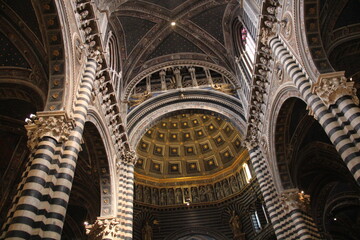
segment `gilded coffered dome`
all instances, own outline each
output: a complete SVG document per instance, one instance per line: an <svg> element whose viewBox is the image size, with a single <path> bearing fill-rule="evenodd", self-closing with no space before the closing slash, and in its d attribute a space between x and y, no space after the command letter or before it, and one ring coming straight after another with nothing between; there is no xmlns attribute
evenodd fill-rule
<svg viewBox="0 0 360 240"><path fill-rule="evenodd" d="M147 130L139 142L136 150L139 157L136 166L137 175L141 175L158 179L192 177L210 175L215 173L232 165L239 156L243 149L241 145L241 137L239 133L230 122L214 114L194 112L180 113L161 120L151 128Z"/></svg>

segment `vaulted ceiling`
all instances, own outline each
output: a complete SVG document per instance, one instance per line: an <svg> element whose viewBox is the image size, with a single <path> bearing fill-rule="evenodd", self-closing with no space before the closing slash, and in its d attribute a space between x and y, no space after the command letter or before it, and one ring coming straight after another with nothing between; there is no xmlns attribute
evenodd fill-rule
<svg viewBox="0 0 360 240"><path fill-rule="evenodd" d="M228 0L204 1L206 0L172 0L168 1L154 0L145 0L137 1L131 0L122 4L120 8L112 13L112 23L113 30L119 39L121 55L123 76L128 81L146 67L159 63L175 60L186 59L199 60L217 64L231 71L233 68L233 61L229 55L228 49L229 39L227 35L231 19L230 14L235 8L232 3ZM171 22L176 22L175 26L171 26Z"/></svg>

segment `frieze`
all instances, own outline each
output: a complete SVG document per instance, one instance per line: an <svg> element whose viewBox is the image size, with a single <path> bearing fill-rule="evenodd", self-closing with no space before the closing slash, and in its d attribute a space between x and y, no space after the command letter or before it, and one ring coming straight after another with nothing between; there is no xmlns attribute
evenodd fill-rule
<svg viewBox="0 0 360 240"><path fill-rule="evenodd" d="M219 179L217 181L206 184L204 183L194 185L187 181L186 185L181 185L169 187L161 186L156 187L147 185L147 180L143 183L138 181L135 185L134 198L136 202L144 204L149 204L157 206L181 205L200 204L216 201L222 201L232 197L238 194L250 185L252 184L252 179L247 183L243 167L240 167L235 173L225 178Z"/></svg>
<svg viewBox="0 0 360 240"><path fill-rule="evenodd" d="M258 51L257 53L254 72L251 97L249 105L249 111L247 137L245 143L248 148L252 148L259 145L260 133L263 129L264 115L264 110L268 100L269 82L271 70L271 66L274 64L271 56L271 52L268 45L269 40L276 36L280 28L279 25L284 23L277 20L276 15L278 11L277 9L280 5L278 0L270 0L268 1L264 1L262 9L263 13L262 14L260 28L260 34L257 47Z"/></svg>

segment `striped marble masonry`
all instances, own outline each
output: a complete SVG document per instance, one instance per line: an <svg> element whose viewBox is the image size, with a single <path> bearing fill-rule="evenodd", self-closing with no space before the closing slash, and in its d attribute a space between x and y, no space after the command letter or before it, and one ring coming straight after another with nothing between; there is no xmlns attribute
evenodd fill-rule
<svg viewBox="0 0 360 240"><path fill-rule="evenodd" d="M87 113L96 72L97 62L95 59L89 59L86 65L75 103L74 113L75 127L71 132L68 140L63 144L59 144L56 140L49 136L44 136L40 141L34 153L30 156L28 165L18 189L18 193L15 199L3 229L2 239L60 239L73 180L79 151Z"/></svg>
<svg viewBox="0 0 360 240"><path fill-rule="evenodd" d="M132 239L133 223L133 209L134 187L134 167L132 163L127 163L122 161L119 171L118 180L119 187L118 185L118 205L117 216L121 221L120 228L117 234L117 238L128 240Z"/></svg>
<svg viewBox="0 0 360 240"><path fill-rule="evenodd" d="M274 185L274 183L263 154L258 146L254 146L253 148L249 149L250 159L253 165L253 167L263 195L265 204L267 208L276 235L278 240L303 239L320 239L317 228L312 219L309 215L299 209L294 209L290 211L285 211L284 207L284 202L281 201Z"/></svg>
<svg viewBox="0 0 360 240"><path fill-rule="evenodd" d="M307 104L312 110L314 114L339 153L350 171L353 175L358 184L360 184L360 162L359 133L360 123L359 118L360 114L360 110L349 97L351 96L345 96L337 100L337 103L327 108L319 97L311 92L311 82L302 69L284 45L279 38L272 38L269 43L276 59L282 63L287 73L291 78Z"/></svg>

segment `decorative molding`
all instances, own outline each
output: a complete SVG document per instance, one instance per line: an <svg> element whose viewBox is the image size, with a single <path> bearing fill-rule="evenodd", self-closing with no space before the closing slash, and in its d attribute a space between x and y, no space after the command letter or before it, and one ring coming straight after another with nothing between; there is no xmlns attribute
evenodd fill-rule
<svg viewBox="0 0 360 240"><path fill-rule="evenodd" d="M339 72L333 72L319 75L317 82L312 85L311 89L312 93L316 94L320 97L324 104L328 107L331 105L335 104L338 99L346 95L351 96L353 100L358 106L359 100L356 94L356 90L354 87L354 82L351 81L347 83L347 79L344 74L346 72L343 71Z"/></svg>
<svg viewBox="0 0 360 240"><path fill-rule="evenodd" d="M123 164L130 165L135 165L138 158L135 151L131 150L126 150L123 146L120 151L120 159L118 159L116 164L117 168L117 172L121 171L120 170L120 168Z"/></svg>
<svg viewBox="0 0 360 240"><path fill-rule="evenodd" d="M27 131L28 141L28 147L32 150L36 148L38 144L40 139L46 136L53 138L58 142L62 142L67 141L71 131L74 127L74 121L69 117L65 111L53 111L51 112L38 112L37 115L32 115L24 121L28 122L25 127Z"/></svg>
<svg viewBox="0 0 360 240"><path fill-rule="evenodd" d="M278 0L263 1L261 20L259 24L260 33L257 45L257 53L253 77L252 90L249 105L249 113L247 135L245 146L249 149L259 145L259 141L261 136L260 133L264 127L263 123L265 122L264 117L265 110L268 100L270 72L271 67L273 64L273 60L271 56L271 52L268 44L271 39L276 36L282 23L278 21L276 17L277 9L280 5Z"/></svg>

